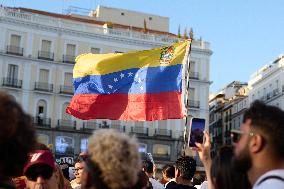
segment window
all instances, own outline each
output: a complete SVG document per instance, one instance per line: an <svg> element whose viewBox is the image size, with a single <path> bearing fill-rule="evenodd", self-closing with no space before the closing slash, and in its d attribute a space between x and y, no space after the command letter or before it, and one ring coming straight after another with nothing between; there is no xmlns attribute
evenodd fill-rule
<svg viewBox="0 0 284 189"><path fill-rule="evenodd" d="M156 155L170 155L170 146L161 144L154 144L153 147L153 154Z"/></svg>
<svg viewBox="0 0 284 189"><path fill-rule="evenodd" d="M195 97L195 88L189 88L189 100L190 100L194 101Z"/></svg>
<svg viewBox="0 0 284 189"><path fill-rule="evenodd" d="M49 70L45 69L40 69L39 80L39 82L44 83L48 83L49 79Z"/></svg>
<svg viewBox="0 0 284 189"><path fill-rule="evenodd" d="M115 51L115 53L124 53L121 51Z"/></svg>
<svg viewBox="0 0 284 189"><path fill-rule="evenodd" d="M100 49L98 48L92 47L91 49L91 53L96 54L100 54Z"/></svg>
<svg viewBox="0 0 284 189"><path fill-rule="evenodd" d="M72 86L72 84L73 78L72 73L65 73L64 76L64 86Z"/></svg>
<svg viewBox="0 0 284 189"><path fill-rule="evenodd" d="M43 114L43 117L47 116L46 115L47 104L45 100L39 100L37 104L37 110L36 114L39 115L39 114Z"/></svg>
<svg viewBox="0 0 284 189"><path fill-rule="evenodd" d="M21 36L13 34L12 33L10 41L10 45L14 47L20 47L21 40Z"/></svg>
<svg viewBox="0 0 284 189"><path fill-rule="evenodd" d="M62 120L71 120L71 116L70 115L66 113L66 109L68 105L68 103L64 103L66 104L63 104L62 109Z"/></svg>
<svg viewBox="0 0 284 189"><path fill-rule="evenodd" d="M149 20L152 20L154 18L150 17L149 16Z"/></svg>
<svg viewBox="0 0 284 189"><path fill-rule="evenodd" d="M17 65L9 64L8 67L8 72L7 77L11 79L17 79L18 77L18 66Z"/></svg>
<svg viewBox="0 0 284 189"><path fill-rule="evenodd" d="M66 53L66 55L75 56L76 50L76 45L72 44L67 44Z"/></svg>
<svg viewBox="0 0 284 189"><path fill-rule="evenodd" d="M55 152L58 153L70 154L74 155L74 139L70 137L64 136L56 136L55 141Z"/></svg>
<svg viewBox="0 0 284 189"><path fill-rule="evenodd" d="M80 148L81 152L87 152L88 144L88 138L83 138L85 139L81 139L81 143Z"/></svg>
<svg viewBox="0 0 284 189"><path fill-rule="evenodd" d="M190 61L190 71L193 72L195 71L195 67L196 63L194 61Z"/></svg>
<svg viewBox="0 0 284 189"><path fill-rule="evenodd" d="M141 143L139 143L139 146L138 151L141 153L146 153L147 151L147 144Z"/></svg>
<svg viewBox="0 0 284 189"><path fill-rule="evenodd" d="M126 14L122 12L121 15L124 16Z"/></svg>
<svg viewBox="0 0 284 189"><path fill-rule="evenodd" d="M44 134L37 134L37 138L36 136L37 140L37 142L44 144L47 146L50 142L49 141L49 136Z"/></svg>
<svg viewBox="0 0 284 189"><path fill-rule="evenodd" d="M42 40L42 42L41 51L46 52L50 52L51 50L51 41L46 40Z"/></svg>

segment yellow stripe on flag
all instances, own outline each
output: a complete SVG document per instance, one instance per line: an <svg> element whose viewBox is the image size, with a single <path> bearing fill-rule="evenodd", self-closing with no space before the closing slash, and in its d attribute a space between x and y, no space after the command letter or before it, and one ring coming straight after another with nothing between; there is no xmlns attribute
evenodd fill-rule
<svg viewBox="0 0 284 189"><path fill-rule="evenodd" d="M115 53L105 54L85 54L79 55L76 59L76 63L73 70L73 78L79 78L90 75L102 75L120 71L133 68L155 67L164 66L170 66L180 64L182 64L186 52L186 48L190 41L183 41L172 45L175 49L172 57L170 63L161 63L160 58L162 52L162 48L158 48L149 50L139 51L131 51L133 52L114 54Z"/></svg>

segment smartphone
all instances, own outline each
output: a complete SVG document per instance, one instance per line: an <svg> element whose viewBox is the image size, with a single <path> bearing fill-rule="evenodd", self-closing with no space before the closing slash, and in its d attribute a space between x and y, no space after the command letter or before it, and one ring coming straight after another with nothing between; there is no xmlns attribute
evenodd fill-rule
<svg viewBox="0 0 284 189"><path fill-rule="evenodd" d="M190 132L188 140L188 146L191 147L196 147L195 142L199 143L203 143L204 132L205 128L205 119L201 118L191 118L189 126L189 132Z"/></svg>
<svg viewBox="0 0 284 189"><path fill-rule="evenodd" d="M154 161L153 157L151 153L147 153L149 159L154 165Z"/></svg>

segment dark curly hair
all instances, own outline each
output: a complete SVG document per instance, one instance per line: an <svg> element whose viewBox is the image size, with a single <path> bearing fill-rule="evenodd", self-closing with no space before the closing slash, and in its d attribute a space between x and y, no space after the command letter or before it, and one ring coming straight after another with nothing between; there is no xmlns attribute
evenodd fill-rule
<svg viewBox="0 0 284 189"><path fill-rule="evenodd" d="M0 175L9 177L22 175L23 167L25 163L28 159L28 153L33 150L36 141L35 138L35 133L31 118L30 116L24 113L20 105L9 95L0 91L0 155Z"/></svg>
<svg viewBox="0 0 284 189"><path fill-rule="evenodd" d="M273 106L267 105L262 102L257 100L253 102L249 109L245 112L243 121L244 123L248 120L250 119L251 121L251 128L255 129L261 132L266 142L270 145L272 150L274 151L274 155L278 156L280 158L284 158L284 142L283 138L284 134L284 111L275 106Z"/></svg>
<svg viewBox="0 0 284 189"><path fill-rule="evenodd" d="M181 175L182 178L187 180L191 180L193 177L195 173L196 169L196 161L191 157L187 156L183 156L179 158L178 158L176 162L176 169L178 169L180 171Z"/></svg>

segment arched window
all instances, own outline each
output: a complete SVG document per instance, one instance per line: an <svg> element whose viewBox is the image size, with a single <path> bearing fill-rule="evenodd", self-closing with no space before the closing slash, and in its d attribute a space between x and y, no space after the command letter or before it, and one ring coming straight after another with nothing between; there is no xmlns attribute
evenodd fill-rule
<svg viewBox="0 0 284 189"><path fill-rule="evenodd" d="M41 100L38 101L37 106L36 114L37 116L41 114L42 114L43 117L46 117L47 109L47 105L46 101L41 99Z"/></svg>

